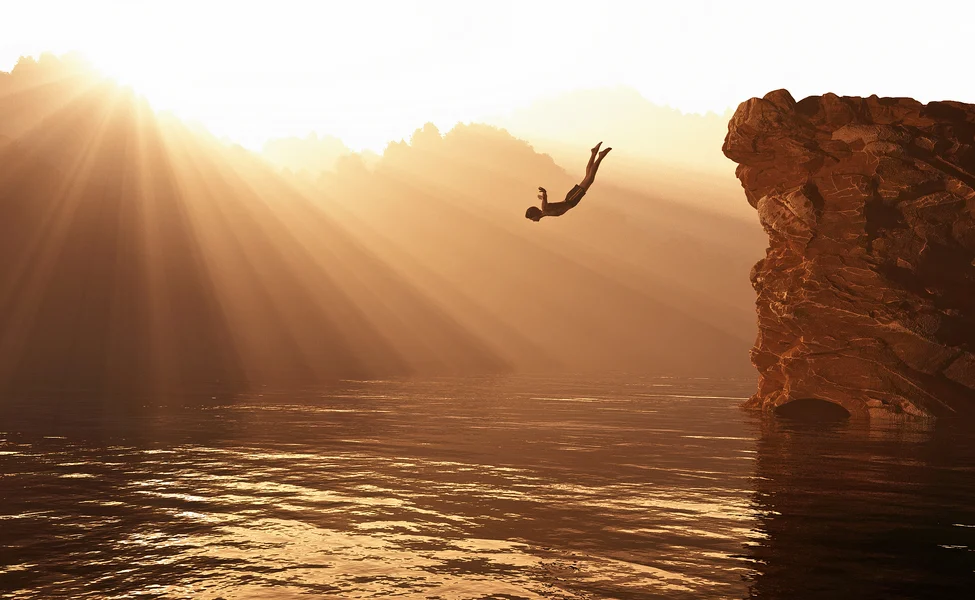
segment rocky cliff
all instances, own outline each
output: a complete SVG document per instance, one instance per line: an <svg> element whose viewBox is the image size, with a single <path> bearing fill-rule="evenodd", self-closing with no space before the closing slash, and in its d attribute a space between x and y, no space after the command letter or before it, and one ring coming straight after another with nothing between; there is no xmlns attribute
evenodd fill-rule
<svg viewBox="0 0 975 600"><path fill-rule="evenodd" d="M975 106L954 102L922 103L906 98L815 96L796 102L786 90L779 90L741 104L731 120L723 148L725 155L739 164L736 173L770 240L766 256L755 265L750 277L757 294L759 332L751 357L760 374L758 391L745 405L771 411L798 400L830 401L854 415L908 414L937 416L975 413Z"/></svg>

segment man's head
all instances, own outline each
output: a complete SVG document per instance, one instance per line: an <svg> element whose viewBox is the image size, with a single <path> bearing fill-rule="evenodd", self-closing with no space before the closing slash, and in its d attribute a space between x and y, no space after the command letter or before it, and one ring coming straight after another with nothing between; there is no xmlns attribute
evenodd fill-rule
<svg viewBox="0 0 975 600"><path fill-rule="evenodd" d="M543 215L542 210L535 206L529 207L526 212L526 218L530 219L536 222L541 219Z"/></svg>

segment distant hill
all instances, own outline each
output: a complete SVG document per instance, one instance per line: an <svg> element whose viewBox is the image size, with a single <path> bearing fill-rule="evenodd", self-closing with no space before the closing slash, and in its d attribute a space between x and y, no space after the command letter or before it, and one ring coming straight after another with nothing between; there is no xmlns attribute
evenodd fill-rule
<svg viewBox="0 0 975 600"><path fill-rule="evenodd" d="M333 170L336 162L340 157L350 155L354 152L346 146L340 139L328 135L320 137L314 132L303 138L277 138L266 141L262 149L262 155L270 161L275 166L297 172L305 171L308 175L317 175L321 170Z"/></svg>
<svg viewBox="0 0 975 600"><path fill-rule="evenodd" d="M70 65L47 60L18 67L0 82L0 134L12 140L0 149L0 300L0 386L157 391L212 384L242 390L262 385L305 385L346 378L542 370L624 370L658 374L710 376L752 373L746 353L754 338L753 295L746 274L766 243L753 224L622 186L602 175L581 205L564 217L533 223L523 218L539 184L547 186L557 200L580 176L506 131L486 125L460 125L443 135L431 124L417 130L409 141L390 144L382 156L343 155L317 176L282 173L260 155L225 144L168 116L156 116L142 98Z"/></svg>
<svg viewBox="0 0 975 600"><path fill-rule="evenodd" d="M0 254L0 386L145 391L216 385L239 389L268 384L285 385L416 373L496 372L508 366L484 344L444 317L434 303L353 240L322 211L248 151L224 146L155 116L141 100L107 82L62 74L43 85L31 85L29 74L14 70L15 89L0 90L0 124L17 138L0 156ZM375 300L395 297L395 306Z"/></svg>
<svg viewBox="0 0 975 600"><path fill-rule="evenodd" d="M561 364L585 368L691 373L704 369L729 374L747 366L747 351L754 339L753 293L747 274L767 242L758 225L615 185L611 178L600 179L577 209L560 218L533 223L524 218L524 209L535 200L535 187L545 185L558 200L579 178L507 132L487 125L459 125L443 136L430 124L414 133L410 143L392 143L373 173L353 167L325 176L319 185L329 212L379 253L385 261L424 280L424 289L451 290L459 306L476 305L478 310L459 309L451 314L462 322L479 311L496 319L467 325L489 338L498 331L491 322L505 323ZM511 359L521 365L537 362L537 357L519 355Z"/></svg>

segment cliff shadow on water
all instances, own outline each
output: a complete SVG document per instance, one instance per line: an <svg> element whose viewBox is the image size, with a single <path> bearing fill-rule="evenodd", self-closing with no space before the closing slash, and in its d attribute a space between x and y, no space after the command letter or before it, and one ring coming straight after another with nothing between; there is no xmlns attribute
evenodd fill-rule
<svg viewBox="0 0 975 600"><path fill-rule="evenodd" d="M754 502L760 537L746 545L744 556L752 563L755 572L747 577L751 599L844 597L865 599L922 598L967 598L975 568L975 511L967 500L975 490L971 478L975 455L975 439L963 422L929 420L814 423L755 417L758 434Z"/></svg>

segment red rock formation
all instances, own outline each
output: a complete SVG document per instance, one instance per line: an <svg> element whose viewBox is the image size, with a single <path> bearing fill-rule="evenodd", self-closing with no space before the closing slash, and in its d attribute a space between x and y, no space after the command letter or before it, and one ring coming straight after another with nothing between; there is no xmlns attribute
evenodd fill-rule
<svg viewBox="0 0 975 600"><path fill-rule="evenodd" d="M905 98L814 96L796 102L786 90L779 90L741 104L731 120L723 148L725 155L739 164L736 172L771 241L766 256L755 265L750 276L757 293L759 332L751 357L760 374L758 391L745 405L770 410L798 399L819 399L838 404L854 415L877 415L889 412L939 416L975 412L975 128L975 106L952 102L921 103Z"/></svg>

